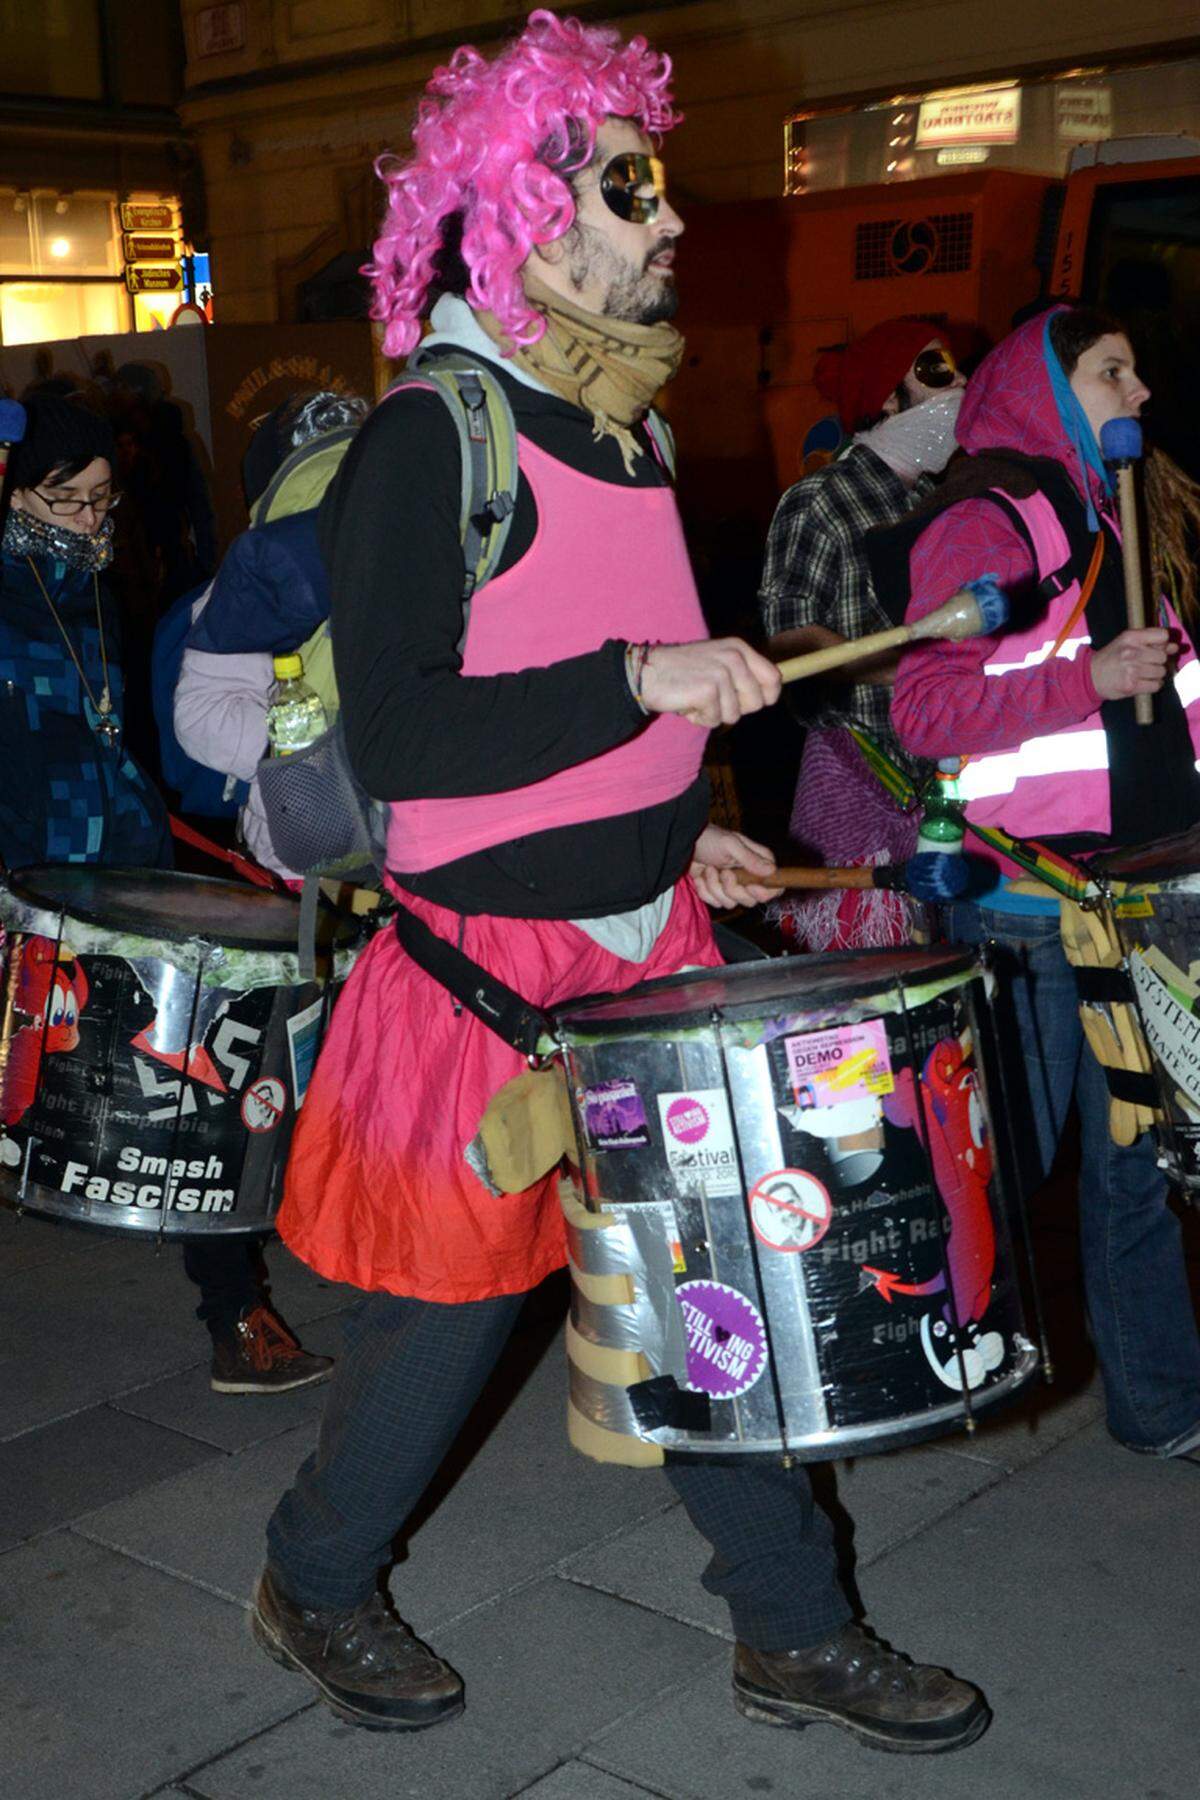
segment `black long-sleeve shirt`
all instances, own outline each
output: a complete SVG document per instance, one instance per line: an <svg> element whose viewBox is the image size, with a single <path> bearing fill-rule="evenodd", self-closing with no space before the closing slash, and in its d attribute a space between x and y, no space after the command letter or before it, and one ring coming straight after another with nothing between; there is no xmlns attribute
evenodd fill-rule
<svg viewBox="0 0 1200 1800"><path fill-rule="evenodd" d="M461 676L463 556L459 534L461 475L457 434L444 402L434 393L406 390L381 404L362 427L322 505L318 530L333 589L333 649L350 760L367 790L382 799L443 798L502 792L536 782L617 746L647 723L628 688L623 642L609 641L594 652L508 675ZM642 905L679 879L707 817L708 784L702 775L677 799L640 811L634 794L625 815L535 833L402 879L405 888L461 912L533 917L600 917ZM648 440L629 476L614 438L594 439L591 416L556 397L528 387L499 369L520 433L566 465L613 486L659 486L666 479ZM498 573L516 565L533 543L537 520L532 491L519 474L515 512Z"/></svg>

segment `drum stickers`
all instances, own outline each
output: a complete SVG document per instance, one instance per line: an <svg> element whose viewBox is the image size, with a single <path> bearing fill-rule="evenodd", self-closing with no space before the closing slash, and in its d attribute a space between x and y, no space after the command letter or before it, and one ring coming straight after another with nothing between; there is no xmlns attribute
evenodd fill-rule
<svg viewBox="0 0 1200 1800"><path fill-rule="evenodd" d="M904 1023L893 1016L830 1032L785 1037L769 1047L785 1152L796 1168L755 1187L785 1199L784 1180L802 1191L796 1171L807 1176L807 1212L823 1219L822 1193L829 1191L827 1223L800 1233L808 1293L822 1324L816 1351L838 1423L851 1424L893 1406L915 1413L954 1392L979 1389L1006 1360L1017 1321L996 1290L997 1236L990 1195L993 1155L973 1057L972 1033L956 995L945 995L909 1015L918 1065L914 1068ZM772 1243L761 1209L752 1201L752 1221L760 1242Z"/></svg>
<svg viewBox="0 0 1200 1800"><path fill-rule="evenodd" d="M157 1224L166 1196L172 1231L189 1229L239 1212L254 1212L247 1190L259 1190L258 1213L233 1226L265 1228L270 1219L261 1217L293 1116L284 990L263 986L244 993L210 984L160 958L72 954L67 931L62 941L31 934L13 934L8 960L0 1090L4 1135L0 1142L0 1163L26 1204L38 1209L45 1190L52 1191L53 1210L105 1224Z"/></svg>
<svg viewBox="0 0 1200 1800"><path fill-rule="evenodd" d="M596 1209L622 1219L670 1204L675 1313L686 1337L686 1365L658 1289L639 1345L654 1375L709 1398L712 1423L704 1430L684 1420L684 1408L654 1432L660 1443L694 1451L815 1446L807 1454L849 1454L954 1428L965 1407L1012 1390L1033 1372L1037 1358L1024 1333L1022 1307L977 1062L973 970L887 1006L848 1005L841 1018L788 1011L784 994L772 1017L743 1013L729 1024L701 1020L674 1040L665 1030L613 1032L572 1046L570 1064L584 1165L582 1186ZM587 1307L592 1340L604 1344L607 1308ZM645 1271L627 1271L639 1303Z"/></svg>

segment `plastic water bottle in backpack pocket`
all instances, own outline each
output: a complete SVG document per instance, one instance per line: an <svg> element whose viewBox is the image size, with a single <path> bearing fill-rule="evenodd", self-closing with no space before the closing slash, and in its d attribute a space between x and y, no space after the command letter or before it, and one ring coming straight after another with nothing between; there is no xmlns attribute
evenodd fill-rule
<svg viewBox="0 0 1200 1800"><path fill-rule="evenodd" d="M367 795L351 769L340 720L310 743L285 755L265 758L258 766L257 778L272 847L280 860L299 874L325 876L353 882L371 883L383 867L386 847L387 806Z"/></svg>

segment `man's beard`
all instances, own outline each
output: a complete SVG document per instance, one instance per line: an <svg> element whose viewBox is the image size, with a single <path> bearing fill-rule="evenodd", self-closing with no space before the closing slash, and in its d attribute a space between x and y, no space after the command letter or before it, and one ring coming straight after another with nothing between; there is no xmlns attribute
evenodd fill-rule
<svg viewBox="0 0 1200 1800"><path fill-rule="evenodd" d="M605 296L599 315L628 323L648 326L673 319L678 307L678 296L673 278L650 270L649 263L671 245L666 236L650 248L640 269L620 258L602 234L590 226L577 222L568 239L568 275L577 292L593 281L599 281Z"/></svg>

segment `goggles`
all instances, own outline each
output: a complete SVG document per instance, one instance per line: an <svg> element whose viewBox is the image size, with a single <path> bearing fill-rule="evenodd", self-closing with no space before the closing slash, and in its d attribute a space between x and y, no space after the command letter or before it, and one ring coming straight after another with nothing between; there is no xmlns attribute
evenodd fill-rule
<svg viewBox="0 0 1200 1800"><path fill-rule="evenodd" d="M956 362L950 350L940 345L921 351L913 362L912 373L916 381L929 389L942 389L952 385L958 374Z"/></svg>
<svg viewBox="0 0 1200 1800"><path fill-rule="evenodd" d="M600 177L600 192L607 207L620 219L637 224L650 224L657 218L661 200L666 193L665 172L662 162L656 157L637 152L625 152L612 157L605 166Z"/></svg>

